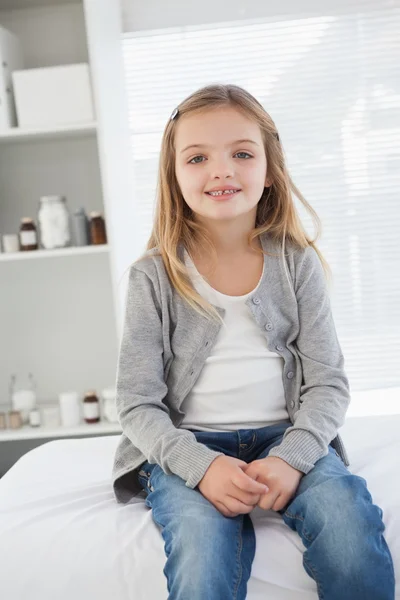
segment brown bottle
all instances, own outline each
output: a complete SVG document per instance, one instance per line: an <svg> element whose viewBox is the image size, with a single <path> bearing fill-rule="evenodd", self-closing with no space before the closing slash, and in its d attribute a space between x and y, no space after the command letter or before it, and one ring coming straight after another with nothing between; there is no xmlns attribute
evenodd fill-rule
<svg viewBox="0 0 400 600"><path fill-rule="evenodd" d="M37 231L33 219L26 217L21 219L19 234L20 250L25 251L38 250Z"/></svg>
<svg viewBox="0 0 400 600"><path fill-rule="evenodd" d="M106 244L107 242L105 223L104 219L100 213L96 212L90 212L90 223L89 227L90 231L90 241L92 245Z"/></svg>
<svg viewBox="0 0 400 600"><path fill-rule="evenodd" d="M83 415L85 422L89 424L96 423L100 422L100 407L99 400L95 392L91 390L86 393L84 397L83 404Z"/></svg>

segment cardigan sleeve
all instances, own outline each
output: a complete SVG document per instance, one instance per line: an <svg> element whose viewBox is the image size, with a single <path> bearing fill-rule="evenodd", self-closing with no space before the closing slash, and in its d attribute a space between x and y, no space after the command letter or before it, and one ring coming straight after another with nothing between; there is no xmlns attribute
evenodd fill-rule
<svg viewBox="0 0 400 600"><path fill-rule="evenodd" d="M188 487L194 488L202 478L213 460L224 453L211 450L205 445L197 442L195 435L190 431L176 428L169 415L169 409L164 401L168 391L164 378L162 320L161 309L153 283L146 273L132 265L129 274L124 324L118 360L116 384L116 403L119 420L124 433L134 446L140 450L150 463L160 465L166 474L175 474L183 479Z"/></svg>
<svg viewBox="0 0 400 600"><path fill-rule="evenodd" d="M299 324L299 331L296 344L301 362L303 379L300 391L299 410L295 413L293 425L286 430L281 443L270 451L269 456L278 456L295 468L305 473L309 472L318 460L327 454L330 442L336 437L338 429L343 425L350 400L349 383L344 368L344 358L338 339L331 309L324 271L318 255L311 245L299 252L295 261L295 292L298 306Z"/></svg>

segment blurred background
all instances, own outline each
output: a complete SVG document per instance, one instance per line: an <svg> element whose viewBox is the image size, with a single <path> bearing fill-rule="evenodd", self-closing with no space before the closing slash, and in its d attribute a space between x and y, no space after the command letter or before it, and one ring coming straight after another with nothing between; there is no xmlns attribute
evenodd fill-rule
<svg viewBox="0 0 400 600"><path fill-rule="evenodd" d="M333 271L332 308L353 397L348 416L400 414L400 203L400 0L301 0L242 3L237 0L192 2L151 0L145 3L134 0L0 0L0 434L0 476L26 451L53 438L114 434L120 431L114 404L117 355L121 331L128 265L143 252L150 233L156 194L156 180L162 131L173 109L189 94L208 83L233 83L244 87L262 103L277 125L293 180L322 220L322 235L318 243ZM311 221L296 199L296 204L310 236L315 232Z"/></svg>

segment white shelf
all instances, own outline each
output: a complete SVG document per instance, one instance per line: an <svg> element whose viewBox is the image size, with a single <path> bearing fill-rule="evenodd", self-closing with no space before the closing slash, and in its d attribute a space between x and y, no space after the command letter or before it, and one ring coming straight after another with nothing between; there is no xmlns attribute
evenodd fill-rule
<svg viewBox="0 0 400 600"><path fill-rule="evenodd" d="M0 131L0 144L18 141L31 141L49 139L60 139L76 137L85 137L89 135L94 135L97 131L97 122L90 122L88 123L81 123L74 125L57 126L53 127L34 128L30 129L26 128L20 128L16 127Z"/></svg>
<svg viewBox="0 0 400 600"><path fill-rule="evenodd" d="M71 247L59 249L49 250L22 251L14 253L0 253L0 261L10 261L23 260L38 259L77 256L106 253L110 250L108 244L103 244L101 245L93 245L78 247Z"/></svg>
<svg viewBox="0 0 400 600"><path fill-rule="evenodd" d="M87 424L83 423L73 428L57 427L32 427L26 425L19 429L8 429L0 431L0 441L7 441L24 440L44 438L55 438L72 437L78 435L89 435L118 434L122 432L120 424L116 423L101 422L96 424Z"/></svg>
<svg viewBox="0 0 400 600"><path fill-rule="evenodd" d="M35 7L50 6L55 6L65 4L72 4L79 3L79 0L0 0L0 10L23 9L31 9Z"/></svg>

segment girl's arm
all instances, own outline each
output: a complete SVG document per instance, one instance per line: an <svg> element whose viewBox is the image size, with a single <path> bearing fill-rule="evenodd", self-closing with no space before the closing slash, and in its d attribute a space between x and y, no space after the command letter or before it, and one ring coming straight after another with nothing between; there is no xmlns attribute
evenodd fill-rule
<svg viewBox="0 0 400 600"><path fill-rule="evenodd" d="M134 266L130 269L124 326L118 361L116 389L116 406L123 433L127 436L134 446L138 448L150 463L157 464L168 474L174 473L182 478L188 487L194 488L202 478L213 460L222 453L211 450L205 445L198 442L192 432L176 428L170 419L168 406L163 402L168 390L164 378L163 351L163 341L161 309L152 281L144 272Z"/></svg>
<svg viewBox="0 0 400 600"><path fill-rule="evenodd" d="M286 430L281 444L271 449L270 456L280 457L296 469L308 474L317 460L328 454L328 445L336 437L338 429L343 425L350 400L349 383L344 368L344 359L338 339L331 310L331 306L322 265L314 248L310 246L295 255L296 268L295 289L298 306L299 322L300 328L296 343L303 369L303 384L300 391L300 402L299 409L294 418L294 425Z"/></svg>

